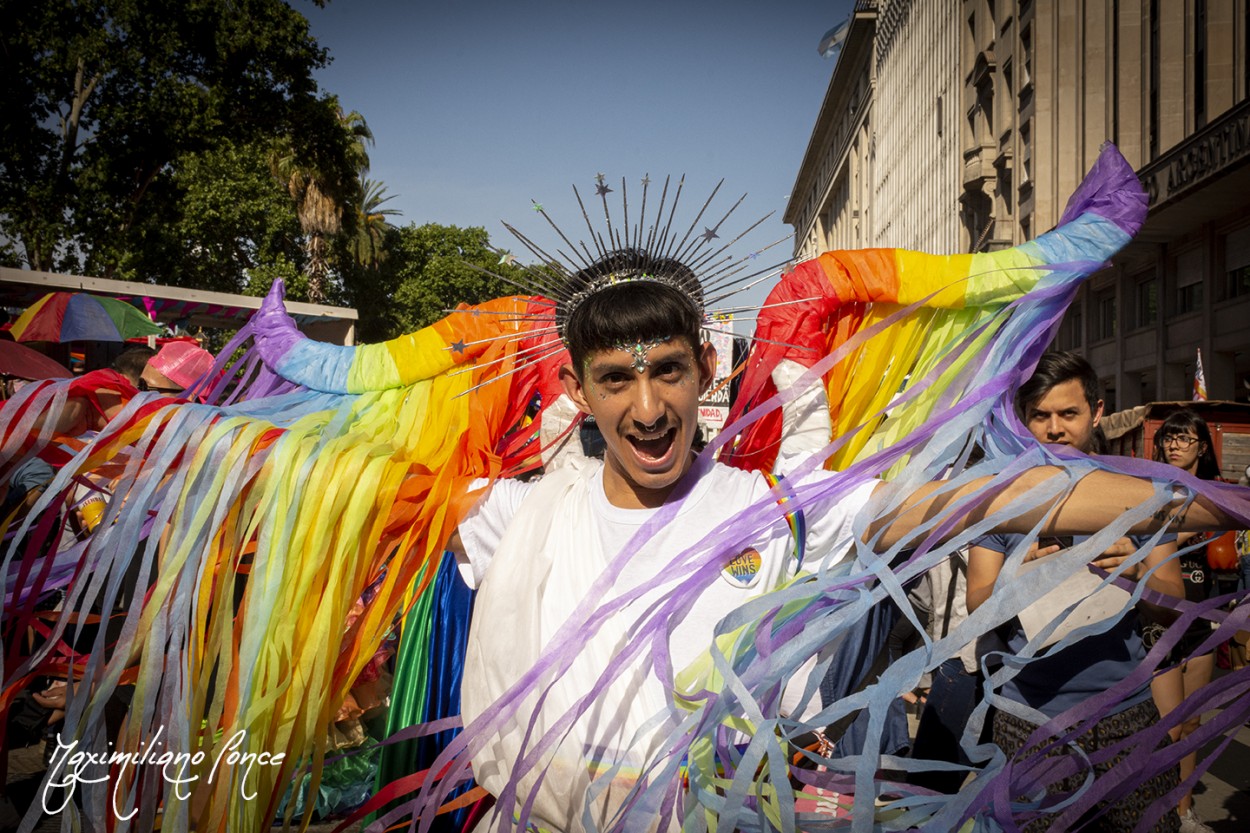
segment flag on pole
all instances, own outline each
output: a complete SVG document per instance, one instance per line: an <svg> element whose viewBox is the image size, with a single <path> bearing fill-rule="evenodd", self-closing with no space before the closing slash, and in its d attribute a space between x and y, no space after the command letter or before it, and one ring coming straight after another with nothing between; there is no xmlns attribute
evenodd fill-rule
<svg viewBox="0 0 1250 833"><path fill-rule="evenodd" d="M1207 400L1207 390L1204 373L1200 348L1197 349L1197 360L1193 386L1193 401L1203 401Z"/></svg>
<svg viewBox="0 0 1250 833"><path fill-rule="evenodd" d="M818 46L818 51L823 58L837 58L845 41L851 20L849 16L845 21L826 32Z"/></svg>

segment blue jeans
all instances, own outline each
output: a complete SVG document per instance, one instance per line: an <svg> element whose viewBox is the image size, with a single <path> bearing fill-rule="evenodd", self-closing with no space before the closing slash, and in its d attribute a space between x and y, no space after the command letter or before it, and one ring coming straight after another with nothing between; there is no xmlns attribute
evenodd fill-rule
<svg viewBox="0 0 1250 833"><path fill-rule="evenodd" d="M913 759L923 759L970 765L970 761L961 745L961 737L980 696L976 675L967 673L958 657L945 661L933 671L931 688L921 715L911 755ZM910 773L910 783L939 792L951 794L958 792L968 773L961 771L928 771Z"/></svg>

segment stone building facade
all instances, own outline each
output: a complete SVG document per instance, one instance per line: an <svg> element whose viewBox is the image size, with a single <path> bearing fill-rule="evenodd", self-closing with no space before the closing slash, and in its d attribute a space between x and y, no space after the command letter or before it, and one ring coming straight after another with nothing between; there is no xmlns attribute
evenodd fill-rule
<svg viewBox="0 0 1250 833"><path fill-rule="evenodd" d="M1250 400L1250 164L1250 3L1235 0L860 0L785 217L796 228L796 255L849 246L899 246L937 251L975 251L1014 245L1054 226L1070 194L1107 139L1116 143L1142 179L1152 200L1147 224L1131 246L1082 290L1057 335L1056 346L1085 353L1101 374L1111 409L1124 409L1147 401L1189 398L1199 348L1210 398ZM839 152L826 139L835 135L844 137Z"/></svg>

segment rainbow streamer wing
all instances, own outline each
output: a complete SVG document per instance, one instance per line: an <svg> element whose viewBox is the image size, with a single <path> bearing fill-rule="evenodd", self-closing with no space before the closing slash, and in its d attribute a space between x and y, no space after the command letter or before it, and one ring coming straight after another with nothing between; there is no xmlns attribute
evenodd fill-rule
<svg viewBox="0 0 1250 833"><path fill-rule="evenodd" d="M782 357L808 364L837 350L861 331L874 334L825 375L834 435L854 437L833 455L828 465L839 471L872 452L896 443L930 419L940 408L968 391L984 365L984 348L1012 314L1058 318L1078 284L1128 242L1144 220L1146 199L1132 169L1113 147L1107 146L1079 191L1073 196L1058 228L1020 246L997 252L942 256L897 249L876 249L829 252L797 266L770 294L758 326L759 341L753 350L730 421L776 392L768 375ZM751 468L768 468L780 426L776 413L752 425L731 457L736 464ZM904 397L912 384L937 373L923 396ZM1010 305L1032 292L1023 314ZM955 344L963 345L960 358L950 355ZM977 339L969 343L963 336L976 332Z"/></svg>
<svg viewBox="0 0 1250 833"><path fill-rule="evenodd" d="M299 766L319 771L329 725L348 689L402 612L432 579L445 541L464 509L469 481L535 465L532 431L515 431L536 386L536 371L515 374L517 320L497 313L523 313L534 301L504 298L388 343L348 349L311 342L294 330L276 286L260 312L223 354L251 341L240 363L209 379L209 406L138 395L97 435L59 436L40 429L36 414L54 414L76 395L71 383L34 386L3 410L4 474L35 452L68 458L32 515L13 531L3 563L6 620L17 623L3 646L5 705L38 673L72 677L80 686L67 715L67 734L87 748L105 748L105 711L120 686L133 685L133 702L118 747L137 751L158 735L171 748L216 758L239 732L246 733L238 754L286 753L283 765L220 773L210 786L205 772L193 802L177 800L152 769L124 774L118 800L143 808L138 824L150 825L162 800L165 829L259 829L276 811L286 783ZM35 521L55 516L76 479L105 484L112 496L99 529L87 540L45 559L21 539L48 534ZM39 651L29 652L22 635L41 593L59 587L67 592L66 610ZM77 639L77 652L64 653L61 638L73 634L74 612L116 610L94 640ZM348 628L348 612L368 587L374 599ZM87 806L102 808L106 793L86 786ZM227 393L227 383L238 374L245 383Z"/></svg>

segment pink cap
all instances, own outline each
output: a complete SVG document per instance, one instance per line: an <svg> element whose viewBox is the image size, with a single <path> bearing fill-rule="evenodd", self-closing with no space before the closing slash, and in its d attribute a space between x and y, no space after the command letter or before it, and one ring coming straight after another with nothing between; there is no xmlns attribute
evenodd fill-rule
<svg viewBox="0 0 1250 833"><path fill-rule="evenodd" d="M149 361L149 365L175 383L184 388L188 388L211 370L214 360L210 352L188 342L178 341L165 344Z"/></svg>

